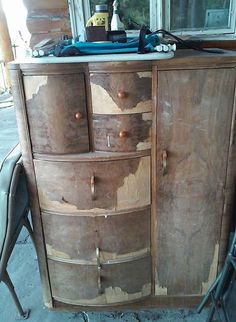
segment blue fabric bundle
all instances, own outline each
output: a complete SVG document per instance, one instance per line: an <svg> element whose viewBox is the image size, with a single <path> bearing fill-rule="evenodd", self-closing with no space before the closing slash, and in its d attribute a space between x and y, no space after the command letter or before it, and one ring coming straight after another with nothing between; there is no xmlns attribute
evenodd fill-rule
<svg viewBox="0 0 236 322"><path fill-rule="evenodd" d="M139 38L131 38L125 43L117 43L119 42L111 43L107 42L107 43L80 42L68 45L59 44L55 49L53 53L56 56L67 56L86 55L109 54L132 53L137 53L139 44ZM160 44L160 38L156 35L145 35L145 52L152 52L156 46Z"/></svg>

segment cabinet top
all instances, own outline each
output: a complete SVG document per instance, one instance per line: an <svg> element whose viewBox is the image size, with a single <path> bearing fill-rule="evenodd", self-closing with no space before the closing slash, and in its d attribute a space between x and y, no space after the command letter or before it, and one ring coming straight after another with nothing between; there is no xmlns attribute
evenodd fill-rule
<svg viewBox="0 0 236 322"><path fill-rule="evenodd" d="M34 65L36 69L40 69L40 66L44 67L52 65L60 67L67 65L73 68L73 64L80 65L88 65L93 69L100 69L113 66L118 68L124 69L130 66L136 66L136 68L141 68L145 66L145 68L151 68L151 66L156 66L160 69L166 69L195 67L211 67L209 68L218 67L232 67L236 66L236 51L223 50L219 49L220 53L211 53L186 49L184 50L177 50L176 54L170 53L160 53L138 54L130 53L132 54L121 54L99 55L94 55L63 57L52 57L30 58L16 60L9 63L9 68L13 70L16 69L31 69Z"/></svg>

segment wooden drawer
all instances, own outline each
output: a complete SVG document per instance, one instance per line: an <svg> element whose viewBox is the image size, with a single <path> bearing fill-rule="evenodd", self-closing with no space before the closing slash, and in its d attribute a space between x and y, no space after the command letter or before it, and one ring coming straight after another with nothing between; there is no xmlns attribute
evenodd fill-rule
<svg viewBox="0 0 236 322"><path fill-rule="evenodd" d="M150 156L136 158L112 161L94 161L62 162L34 160L40 204L42 209L67 213L75 213L89 210L95 212L102 212L112 210L116 211L121 210L143 207L150 204Z"/></svg>
<svg viewBox="0 0 236 322"><path fill-rule="evenodd" d="M49 259L48 261L50 280L53 298L59 301L66 303L78 305L86 305L90 306L95 305L106 305L118 303L123 303L140 299L151 294L151 262L150 255L137 260L115 264L111 264L101 265L101 270L99 271L96 265L83 265L61 262L57 262Z"/></svg>
<svg viewBox="0 0 236 322"><path fill-rule="evenodd" d="M96 262L97 258L96 252L96 248L99 248L100 257L102 262L125 259L146 254L150 251L150 207L141 210L128 213L124 213L113 215L85 216L74 216L43 213L42 216L45 240L48 257L57 258Z"/></svg>
<svg viewBox="0 0 236 322"><path fill-rule="evenodd" d="M98 151L119 151L130 152L132 151L150 149L151 147L151 125L152 113L136 113L138 114L114 115L101 115L97 114L93 115L94 148Z"/></svg>
<svg viewBox="0 0 236 322"><path fill-rule="evenodd" d="M152 110L152 72L130 72L128 73L98 73L90 74L90 78L92 101L93 112L97 114L124 114L148 112Z"/></svg>
<svg viewBox="0 0 236 322"><path fill-rule="evenodd" d="M26 105L33 152L40 153L76 153L89 151L89 142L86 103L84 74L79 74L68 75L32 76L24 76L24 85L26 100Z"/></svg>

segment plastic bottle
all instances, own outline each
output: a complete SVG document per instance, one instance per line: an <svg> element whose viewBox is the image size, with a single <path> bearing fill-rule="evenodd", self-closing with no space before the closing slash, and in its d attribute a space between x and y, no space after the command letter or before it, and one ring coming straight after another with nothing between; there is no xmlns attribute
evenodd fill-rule
<svg viewBox="0 0 236 322"><path fill-rule="evenodd" d="M113 3L113 14L111 22L111 30L115 31L116 30L124 30L124 25L121 21L118 13L118 0L115 0Z"/></svg>

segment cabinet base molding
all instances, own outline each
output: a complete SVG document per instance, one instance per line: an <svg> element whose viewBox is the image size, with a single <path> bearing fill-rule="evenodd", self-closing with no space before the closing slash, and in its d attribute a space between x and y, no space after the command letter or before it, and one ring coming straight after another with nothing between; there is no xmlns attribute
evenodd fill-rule
<svg viewBox="0 0 236 322"><path fill-rule="evenodd" d="M102 311L107 310L105 311L124 310L148 309L161 308L169 308L167 309L176 308L195 308L202 298L202 296L157 296L155 297L148 297L144 299L137 301L133 301L127 304L113 305L107 306L99 306L94 307L90 306L80 306L63 303L57 300L53 299L53 308L48 308L57 311Z"/></svg>

